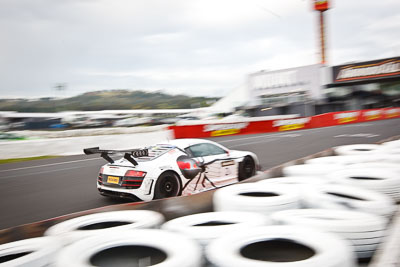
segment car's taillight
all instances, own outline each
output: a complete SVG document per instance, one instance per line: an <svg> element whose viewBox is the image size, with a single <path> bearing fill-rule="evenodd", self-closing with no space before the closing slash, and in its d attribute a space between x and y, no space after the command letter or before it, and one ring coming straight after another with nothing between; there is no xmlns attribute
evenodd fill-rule
<svg viewBox="0 0 400 267"><path fill-rule="evenodd" d="M99 172L99 174L103 174L104 170L104 166L103 168L102 166Z"/></svg>
<svg viewBox="0 0 400 267"><path fill-rule="evenodd" d="M145 177L146 173L146 172L139 171L133 170L128 170L125 174L126 177Z"/></svg>

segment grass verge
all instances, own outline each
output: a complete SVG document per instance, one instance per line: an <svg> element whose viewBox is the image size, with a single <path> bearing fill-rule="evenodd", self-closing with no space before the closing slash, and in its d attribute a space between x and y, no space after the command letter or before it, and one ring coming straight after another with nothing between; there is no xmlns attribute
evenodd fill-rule
<svg viewBox="0 0 400 267"><path fill-rule="evenodd" d="M0 159L0 164L13 163L27 161L35 160L46 159L55 158L60 156L37 156L39 157L34 157L20 158L4 159Z"/></svg>

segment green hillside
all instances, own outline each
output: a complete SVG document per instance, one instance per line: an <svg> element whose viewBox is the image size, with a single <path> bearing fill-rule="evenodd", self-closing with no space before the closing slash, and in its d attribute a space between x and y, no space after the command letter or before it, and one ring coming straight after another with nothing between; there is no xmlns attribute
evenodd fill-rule
<svg viewBox="0 0 400 267"><path fill-rule="evenodd" d="M85 93L74 97L61 99L43 98L37 100L21 99L0 99L0 111L38 112L52 112L72 110L92 111L99 110L132 109L179 109L205 107L213 103L218 98L196 97L191 97L183 95L171 95L159 92L149 93L142 91L114 90L108 90L104 91L98 91Z"/></svg>

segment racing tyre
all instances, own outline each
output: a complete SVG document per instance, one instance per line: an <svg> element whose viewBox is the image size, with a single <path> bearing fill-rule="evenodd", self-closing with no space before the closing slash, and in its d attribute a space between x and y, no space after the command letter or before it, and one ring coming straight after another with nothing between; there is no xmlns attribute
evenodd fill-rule
<svg viewBox="0 0 400 267"><path fill-rule="evenodd" d="M323 177L328 174L332 172L337 171L343 168L343 166L339 164L302 164L300 165L293 165L284 167L282 170L283 175L287 177L288 176L314 176Z"/></svg>
<svg viewBox="0 0 400 267"><path fill-rule="evenodd" d="M152 199L159 199L173 197L177 196L181 194L181 188L182 188L180 179L179 178L175 173L171 172L165 172L161 174L157 180L154 191L154 198Z"/></svg>
<svg viewBox="0 0 400 267"><path fill-rule="evenodd" d="M188 215L171 220L162 225L162 229L181 233L197 241L204 247L214 240L225 235L241 230L251 229L255 227L270 225L272 224L270 219L266 216L258 213L231 211L227 211L223 212L211 212Z"/></svg>
<svg viewBox="0 0 400 267"><path fill-rule="evenodd" d="M351 185L376 191L387 195L391 197L396 201L400 201L399 195L400 193L400 184L399 173L393 168L389 169L377 168L370 167L366 168L362 168L358 169L354 168L346 169L332 173L328 177L332 183L344 184Z"/></svg>
<svg viewBox="0 0 400 267"><path fill-rule="evenodd" d="M361 163L378 162L382 161L382 156L378 155L345 155L343 156L330 156L320 157L309 159L304 162L307 164L334 164L349 165Z"/></svg>
<svg viewBox="0 0 400 267"><path fill-rule="evenodd" d="M396 140L392 141L384 142L382 145L390 147L399 148L400 148L400 140Z"/></svg>
<svg viewBox="0 0 400 267"><path fill-rule="evenodd" d="M240 164L239 167L239 181L242 181L251 177L255 175L256 169L255 163L252 157L246 156Z"/></svg>
<svg viewBox="0 0 400 267"><path fill-rule="evenodd" d="M323 266L336 267L354 267L356 266L354 253L349 242L333 234L305 227L290 225L292 226L267 226L239 231L213 241L206 249L206 256L208 260L213 266L220 267L237 267L241 266L252 267L319 267Z"/></svg>
<svg viewBox="0 0 400 267"><path fill-rule="evenodd" d="M268 215L276 211L290 209L300 208L300 193L298 187L291 185L270 184L250 183L244 184L237 184L221 188L214 193L213 198L214 211L243 211L256 212Z"/></svg>
<svg viewBox="0 0 400 267"><path fill-rule="evenodd" d="M382 216L361 212L342 210L312 209L301 209L297 210L288 210L275 213L271 216L272 220L277 224L306 226L337 234L350 241L358 258L366 258L370 257L382 241L388 220Z"/></svg>
<svg viewBox="0 0 400 267"><path fill-rule="evenodd" d="M78 217L59 223L47 229L44 234L47 236L55 236L62 240L63 244L70 244L83 238L95 235L103 235L111 231L123 231L128 232L135 229L150 228L159 228L164 221L163 215L157 212L148 210L122 210L120 211L116 211L96 213Z"/></svg>
<svg viewBox="0 0 400 267"><path fill-rule="evenodd" d="M39 238L34 238L22 240L4 244L0 245L0 266L4 266L41 267L50 266L53 262L55 256L61 248L61 244L55 239L51 237L37 237Z"/></svg>
<svg viewBox="0 0 400 267"><path fill-rule="evenodd" d="M257 184L281 184L300 185L319 185L328 183L325 179L321 179L317 177L311 176L292 176L288 177L277 177L265 179L257 182Z"/></svg>
<svg viewBox="0 0 400 267"><path fill-rule="evenodd" d="M184 267L200 267L202 258L200 246L194 241L180 234L154 229L139 229L131 232L119 232L115 231L102 235L98 235L86 238L72 244L66 247L57 255L54 266L57 267L68 267L72 266L76 267L105 266L131 266Z"/></svg>
<svg viewBox="0 0 400 267"><path fill-rule="evenodd" d="M336 147L333 148L336 155L371 155L376 154L383 151L381 145L375 144L353 144L351 145L344 145Z"/></svg>
<svg viewBox="0 0 400 267"><path fill-rule="evenodd" d="M327 184L325 185L321 185L305 188L302 194L302 205L307 208L328 209L334 209L347 210L360 211L379 215L387 217L391 217L396 210L396 206L394 200L384 194L373 191L352 186Z"/></svg>

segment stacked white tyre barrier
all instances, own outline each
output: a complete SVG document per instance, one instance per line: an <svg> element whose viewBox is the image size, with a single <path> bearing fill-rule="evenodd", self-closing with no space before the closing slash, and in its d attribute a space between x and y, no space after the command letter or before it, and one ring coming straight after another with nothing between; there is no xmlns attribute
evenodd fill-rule
<svg viewBox="0 0 400 267"><path fill-rule="evenodd" d="M72 266L77 267L102 266L147 266L168 267L194 267L201 266L202 258L200 246L194 241L180 234L154 229L140 229L129 232L111 231L101 235L97 235L80 240L64 248L57 257L54 266L59 267L68 267Z"/></svg>
<svg viewBox="0 0 400 267"><path fill-rule="evenodd" d="M300 226L266 226L236 233L223 237L212 242L206 249L206 256L208 260L213 266L220 267L259 267L263 266L274 267L318 267L322 266L339 267L351 267L356 266L355 261L355 256L348 241L332 234Z"/></svg>
<svg viewBox="0 0 400 267"><path fill-rule="evenodd" d="M284 176L313 176L322 177L327 174L325 173L333 172L339 170L343 168L343 166L339 164L303 164L301 165L294 165L283 167L282 172Z"/></svg>
<svg viewBox="0 0 400 267"><path fill-rule="evenodd" d="M248 212L228 211L221 212L212 212L189 215L171 220L162 225L162 229L181 233L195 240L204 247L214 240L218 238L241 230L245 230L260 226L271 225L271 221L268 217L261 214Z"/></svg>
<svg viewBox="0 0 400 267"><path fill-rule="evenodd" d="M306 226L337 234L350 241L358 258L362 259L371 257L381 242L385 235L385 231L388 220L386 218L368 213L342 210L310 209L301 209L297 210L291 210L283 211L272 214L272 219L275 224L290 225L297 225Z"/></svg>
<svg viewBox="0 0 400 267"><path fill-rule="evenodd" d="M336 183L341 184L350 185L375 191L385 194L391 197L396 201L400 201L400 174L394 170L390 169L376 168L351 168L331 173L327 176L332 183Z"/></svg>
<svg viewBox="0 0 400 267"><path fill-rule="evenodd" d="M155 211L143 210L125 210L123 211L117 211L98 213L78 217L62 222L51 227L46 230L45 235L50 236L55 236L62 240L66 244L79 240L83 238L95 235L101 235L108 232L117 230L122 231L129 231L134 229L149 228L159 228L164 221L163 215Z"/></svg>
<svg viewBox="0 0 400 267"><path fill-rule="evenodd" d="M225 187L220 189L215 192L213 197L214 211L243 211L256 212L268 215L276 211L290 209L295 209L300 208L300 194L296 186L286 185L280 185L250 183L246 184L238 184Z"/></svg>
<svg viewBox="0 0 400 267"><path fill-rule="evenodd" d="M394 200L383 194L373 191L352 186L328 184L325 185L310 187L304 190L302 194L302 204L307 208L336 209L360 211L374 214L387 217L391 217L396 210L396 206Z"/></svg>
<svg viewBox="0 0 400 267"><path fill-rule="evenodd" d="M49 237L37 237L39 238L34 238L17 241L0 245L0 266L9 267L14 267L18 266L23 267L41 267L50 266L53 262L59 249L61 248L61 244L56 239Z"/></svg>

